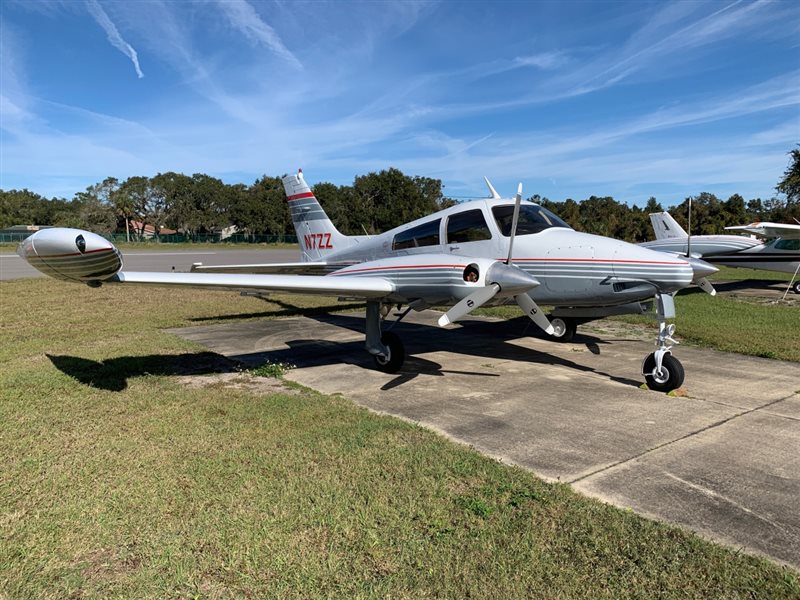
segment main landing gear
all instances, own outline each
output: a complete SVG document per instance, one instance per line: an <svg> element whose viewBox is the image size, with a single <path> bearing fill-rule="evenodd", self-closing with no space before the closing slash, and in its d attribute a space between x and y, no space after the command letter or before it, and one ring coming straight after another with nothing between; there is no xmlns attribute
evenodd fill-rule
<svg viewBox="0 0 800 600"><path fill-rule="evenodd" d="M678 388L683 384L685 375L682 364L671 354L672 347L679 343L671 337L675 331L674 324L667 325L666 320L675 316L674 300L670 295L658 294L656 298L657 302L657 311L659 323L659 332L656 342L658 349L646 357L642 366L642 371L649 389L657 391L668 392Z"/></svg>
<svg viewBox="0 0 800 600"><path fill-rule="evenodd" d="M405 350L400 337L389 329L405 317L412 308L407 308L389 327L386 332L381 332L381 325L382 317L388 313L389 305L382 305L376 301L368 301L366 312L366 349L372 355L377 369L387 373L396 373L403 365L405 358Z"/></svg>
<svg viewBox="0 0 800 600"><path fill-rule="evenodd" d="M576 319L571 317L556 317L550 316L550 322L554 331L549 337L554 341L566 343L572 341L576 333L577 325Z"/></svg>

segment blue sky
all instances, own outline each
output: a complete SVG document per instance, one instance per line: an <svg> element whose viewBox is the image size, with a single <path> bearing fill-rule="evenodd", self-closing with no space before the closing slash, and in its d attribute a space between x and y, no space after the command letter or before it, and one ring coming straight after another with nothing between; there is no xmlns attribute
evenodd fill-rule
<svg viewBox="0 0 800 600"><path fill-rule="evenodd" d="M770 197L789 160L787 154L800 140L800 2L306 2L238 0L181 2L80 0L43 2L2 0L0 106L2 117L0 189L27 188L42 194L69 197L108 176L121 178L167 171L204 172L230 182L251 183L262 174L279 175L302 167L309 182L351 183L354 176L395 166L407 174L441 178L450 196L485 196L482 175L488 176L502 195L512 196L521 180L525 195L537 193L555 200L603 195L641 206L651 194L667 207L705 190L721 196Z"/></svg>

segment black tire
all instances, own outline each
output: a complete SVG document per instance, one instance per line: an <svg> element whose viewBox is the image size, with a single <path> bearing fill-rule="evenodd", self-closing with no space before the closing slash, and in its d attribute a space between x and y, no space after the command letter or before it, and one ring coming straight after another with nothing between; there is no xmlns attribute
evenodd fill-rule
<svg viewBox="0 0 800 600"><path fill-rule="evenodd" d="M561 342L571 342L575 335L577 327L577 323L575 319L567 317L550 317L550 322L554 329L554 334L548 336L551 340Z"/></svg>
<svg viewBox="0 0 800 600"><path fill-rule="evenodd" d="M669 392L680 387L684 383L685 373L682 364L674 357L670 354L664 355L662 362L661 372L655 375L653 373L656 365L655 354L651 353L645 360L643 367L643 372L648 388L655 391L665 392Z"/></svg>
<svg viewBox="0 0 800 600"><path fill-rule="evenodd" d="M800 294L800 279L793 284L793 288L792 288L795 293Z"/></svg>
<svg viewBox="0 0 800 600"><path fill-rule="evenodd" d="M385 358L377 355L373 355L376 368L380 371L388 373L395 373L402 367L405 357L404 345L398 336L390 331L382 333L381 342L388 348L389 354Z"/></svg>

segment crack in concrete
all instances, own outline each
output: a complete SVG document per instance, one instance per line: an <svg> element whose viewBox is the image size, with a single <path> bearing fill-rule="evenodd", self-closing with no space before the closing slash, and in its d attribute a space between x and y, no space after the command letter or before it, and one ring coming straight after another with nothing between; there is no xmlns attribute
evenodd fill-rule
<svg viewBox="0 0 800 600"><path fill-rule="evenodd" d="M778 403L792 398L795 394L793 393L788 396L776 399L754 408L744 410L694 431L689 432L677 438L662 443L627 458L620 460L568 481L569 484L574 484L588 479L594 476L635 460L666 447L703 433L712 429L716 428L742 416L758 411L766 409L771 406ZM792 418L781 415L778 415L765 411L767 414L781 418Z"/></svg>

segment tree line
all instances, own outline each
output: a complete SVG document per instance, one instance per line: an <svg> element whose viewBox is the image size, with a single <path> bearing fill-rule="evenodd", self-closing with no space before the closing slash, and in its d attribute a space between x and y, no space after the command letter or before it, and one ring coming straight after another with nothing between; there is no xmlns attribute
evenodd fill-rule
<svg viewBox="0 0 800 600"><path fill-rule="evenodd" d="M150 177L134 176L123 181L110 177L76 194L73 199L47 198L28 190L0 190L0 229L16 225L50 225L81 228L104 234L127 233L131 239L142 238L148 225L157 234L164 229L175 230L187 236L212 233L232 225L241 233L252 235L285 235L294 233L283 187L280 177L263 176L250 185L228 184L208 175L167 172ZM325 182L313 185L313 191L340 232L350 235L378 233L455 204L456 200L444 195L442 182L438 179L405 175L396 168L356 177L352 185L340 186ZM726 225L759 221L792 222L800 217L800 148L790 151L790 164L775 190L784 197L745 199L737 193L724 200L706 191L692 198L692 234L722 233ZM555 212L577 230L634 242L653 238L648 213L663 211L662 205L652 196L644 207L630 206L611 197L591 196L587 199L555 201L535 195L529 199ZM686 228L689 197L668 211Z"/></svg>

